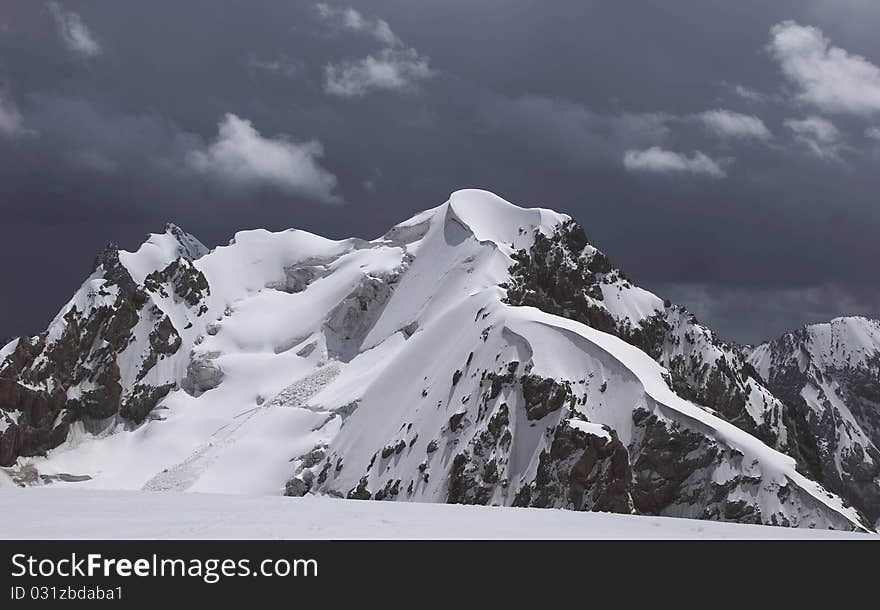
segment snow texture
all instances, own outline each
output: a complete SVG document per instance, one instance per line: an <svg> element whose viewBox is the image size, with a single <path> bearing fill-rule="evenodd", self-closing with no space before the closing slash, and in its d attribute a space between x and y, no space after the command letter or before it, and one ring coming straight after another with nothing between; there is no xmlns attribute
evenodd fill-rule
<svg viewBox="0 0 880 610"><path fill-rule="evenodd" d="M561 539L825 539L879 541L877 535L802 529L778 528L680 519L538 509L350 501L311 496L303 498L242 497L207 494L187 494L47 489L22 490L0 488L0 497L7 520L17 526L0 534L5 539L289 539ZM40 521L31 517L40 512Z"/></svg>
<svg viewBox="0 0 880 610"><path fill-rule="evenodd" d="M58 510L77 517L77 535L91 536L520 537L649 537L757 537L756 529L630 517L444 507L377 507L310 497L298 501L98 492L93 490L189 491L244 495L280 495L294 477L298 492L379 499L513 505L536 489L542 462L566 422L570 430L637 456L647 445L644 416L671 434L689 434L707 459L686 485L701 485L691 506L664 509L669 516L723 518L725 507L710 498L722 489L726 503L750 507L751 515L804 527L864 529L859 513L797 470L794 459L670 389L668 371L647 353L616 336L539 309L508 305L502 285L509 280L513 255L571 219L549 210L519 208L486 191L464 190L373 240L330 240L300 230L238 232L229 244L210 251L173 225L133 253L119 252L119 262L147 296L124 348L115 357L123 401L142 396L146 388L165 389L148 418L134 425L121 416L72 422L65 441L43 456L19 457L11 473L32 466L59 491L3 492L6 514ZM99 267L48 327L47 346L67 336L73 311L80 320L117 306L126 282L110 281L108 268ZM605 287L603 302L612 317L639 324L664 310L662 299L622 281ZM20 536L51 536L52 530L24 518L11 520ZM708 362L724 355L707 330L696 345ZM747 408L763 415L768 397L754 389ZM125 502L137 502L137 517L109 517ZM88 395L88 385L66 387L67 397ZM858 351L863 331L854 329L853 350ZM38 523L57 523L47 512ZM88 480L69 481L71 475L88 475ZM1 362L16 346L0 350ZM714 501L713 514L700 512ZM45 364L41 354L31 370Z"/></svg>

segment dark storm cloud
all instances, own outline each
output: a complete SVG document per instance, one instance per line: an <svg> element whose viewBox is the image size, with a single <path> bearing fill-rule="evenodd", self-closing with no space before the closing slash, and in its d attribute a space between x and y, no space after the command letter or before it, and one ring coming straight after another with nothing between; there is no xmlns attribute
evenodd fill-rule
<svg viewBox="0 0 880 610"><path fill-rule="evenodd" d="M375 236L415 211L437 204L458 187L487 187L517 203L558 208L583 222L591 239L635 280L687 305L729 337L750 342L808 321L852 313L878 316L879 144L873 67L880 63L880 46L873 26L880 18L880 5L866 0L812 0L652 3L641 1L450 0L440 3L387 0L319 4L292 0L92 3L10 0L0 10L0 284L7 288L0 315L0 335L39 331L82 279L94 255L109 238L134 249L145 233L173 220L210 244L223 243L239 228L296 226L331 236ZM830 71L847 77L839 88L827 88L821 78Z"/></svg>

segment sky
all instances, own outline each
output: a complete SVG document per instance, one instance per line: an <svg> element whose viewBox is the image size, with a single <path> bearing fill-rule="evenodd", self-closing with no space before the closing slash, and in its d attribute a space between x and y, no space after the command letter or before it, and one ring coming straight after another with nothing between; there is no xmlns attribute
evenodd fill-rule
<svg viewBox="0 0 880 610"><path fill-rule="evenodd" d="M439 204L460 188L486 188L519 205L549 207L569 214L634 282L687 307L728 341L759 342L800 326L842 315L880 316L880 36L880 3L872 0L679 0L672 2L621 0L363 0L345 3L287 0L67 1L4 0L0 13L0 338L40 332L91 271L93 258L109 240L129 250L172 221L211 246L227 243L238 229L297 227L335 238L374 237L416 212Z"/></svg>

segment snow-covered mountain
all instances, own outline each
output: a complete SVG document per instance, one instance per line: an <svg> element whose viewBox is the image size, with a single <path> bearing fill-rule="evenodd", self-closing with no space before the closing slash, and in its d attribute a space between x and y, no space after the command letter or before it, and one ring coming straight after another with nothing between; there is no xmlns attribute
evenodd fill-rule
<svg viewBox="0 0 880 610"><path fill-rule="evenodd" d="M684 310L635 286L587 241L584 230L565 215L542 209L522 209L484 191L468 190L394 227L379 239L331 241L303 231L245 231L212 252L173 225L131 253L110 247L97 258L95 270L43 334L10 342L0 353L0 462L17 483L125 489L210 491L243 494L319 494L360 499L550 507L834 529L866 529L876 520L877 473L863 464L876 464L877 372L876 331L857 345L841 335L792 362L778 342L749 351L723 342ZM843 392L827 433L807 411L827 409L826 403L778 390L793 365L808 379L832 379ZM865 359L864 380L829 366L852 361L856 352ZM858 439L821 452L854 421L862 432ZM829 468L825 455L840 459Z"/></svg>
<svg viewBox="0 0 880 610"><path fill-rule="evenodd" d="M876 523L880 523L880 399L880 322L860 317L836 318L829 323L812 325L755 348L748 355L749 361L767 382L769 388L796 413L807 433L803 435L810 448L802 453L810 460L809 470L829 488L848 498Z"/></svg>

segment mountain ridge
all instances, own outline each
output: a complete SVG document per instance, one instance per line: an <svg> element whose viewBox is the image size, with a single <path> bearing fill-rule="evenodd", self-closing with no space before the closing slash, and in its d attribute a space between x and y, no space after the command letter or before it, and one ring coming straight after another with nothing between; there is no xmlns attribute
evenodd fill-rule
<svg viewBox="0 0 880 610"><path fill-rule="evenodd" d="M23 471L54 484L156 489L226 490L237 484L239 493L320 493L360 498L538 506L691 517L745 522L855 529L871 527L875 518L873 418L866 416L860 424L871 429L841 448L863 460L822 453L808 441L831 434L796 400L781 401L767 386L751 351L723 342L685 310L635 286L587 241L584 231L569 216L540 208L520 208L484 191L456 191L447 202L400 223L375 240L329 240L298 230L238 232L228 245L210 250L173 225L131 254L111 248L102 255L94 273L41 336L12 342L0 350L0 403L6 423L0 438L0 460L24 480ZM98 474L111 458L131 463L133 471ZM256 468L272 472L249 484L243 472ZM63 475L93 477L76 483L58 479Z"/></svg>

